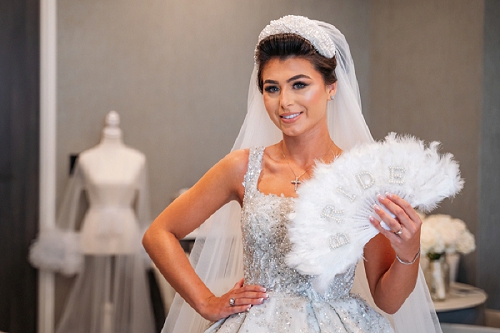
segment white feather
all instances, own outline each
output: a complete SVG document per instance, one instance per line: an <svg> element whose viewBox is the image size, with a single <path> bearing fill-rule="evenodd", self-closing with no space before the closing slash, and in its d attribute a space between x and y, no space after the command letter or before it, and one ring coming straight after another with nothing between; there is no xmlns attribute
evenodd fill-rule
<svg viewBox="0 0 500 333"><path fill-rule="evenodd" d="M337 274L344 273L350 266L355 265L362 256L365 244L379 232L369 222L369 215L376 216L372 206L377 203L377 195L389 192L397 195L408 201L414 207L426 212L435 208L440 201L459 192L463 186L458 165L451 154L438 154L439 142L432 142L427 148L422 141L410 136L398 136L391 132L384 141L356 146L343 154L330 164L317 164L313 178L303 184L298 191L299 196L295 204L295 212L291 217L289 232L293 250L287 256L287 264L304 274L317 276L313 285L320 292L325 291ZM340 245L347 237L349 243Z"/></svg>

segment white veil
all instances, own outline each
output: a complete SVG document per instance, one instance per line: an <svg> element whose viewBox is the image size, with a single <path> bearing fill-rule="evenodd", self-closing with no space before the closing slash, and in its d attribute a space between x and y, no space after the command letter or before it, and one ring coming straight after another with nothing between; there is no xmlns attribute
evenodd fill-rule
<svg viewBox="0 0 500 333"><path fill-rule="evenodd" d="M200 277L214 294L221 295L231 289L237 281L243 277L243 255L240 225L240 206L233 201L220 209L202 225L190 257L193 266ZM311 20L317 29L328 35L334 43L338 65L335 71L338 80L336 98L328 103L328 125L332 139L342 150L347 150L359 143L364 143L373 141L361 111L360 95L353 62L348 44L343 34L333 26L323 22ZM257 64L255 66L251 77L248 98L248 110L242 127L232 150L271 145L283 139L281 132L271 121L266 111L257 83ZM414 291L397 314L393 316L389 316L395 327L396 332L421 333L441 332L438 321L423 278L423 274L420 274ZM211 324L197 314L177 293L173 303L162 333L193 333L202 332ZM365 274L356 274L356 289L366 300L371 298L367 284Z"/></svg>

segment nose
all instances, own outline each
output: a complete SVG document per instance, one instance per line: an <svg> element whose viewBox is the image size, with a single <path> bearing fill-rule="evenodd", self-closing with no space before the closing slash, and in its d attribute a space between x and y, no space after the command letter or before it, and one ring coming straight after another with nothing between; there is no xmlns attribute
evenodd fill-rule
<svg viewBox="0 0 500 333"><path fill-rule="evenodd" d="M280 106L285 109L292 105L293 103L293 94L287 89L282 89L280 93Z"/></svg>

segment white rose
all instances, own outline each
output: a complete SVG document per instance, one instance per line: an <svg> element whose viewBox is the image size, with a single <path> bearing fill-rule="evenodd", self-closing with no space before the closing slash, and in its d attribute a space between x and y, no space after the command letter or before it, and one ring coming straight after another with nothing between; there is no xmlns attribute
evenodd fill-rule
<svg viewBox="0 0 500 333"><path fill-rule="evenodd" d="M429 253L440 253L444 252L445 246L444 242L440 234L436 229L433 223L423 223L421 230L421 252L425 255Z"/></svg>
<svg viewBox="0 0 500 333"><path fill-rule="evenodd" d="M431 252L440 253L444 253L446 249L446 246L444 242L440 237L434 245Z"/></svg>
<svg viewBox="0 0 500 333"><path fill-rule="evenodd" d="M459 236L460 232L454 227L454 225L451 220L443 220L439 225L439 229L446 247L454 247L454 245Z"/></svg>
<svg viewBox="0 0 500 333"><path fill-rule="evenodd" d="M465 222L459 219L453 218L449 215L443 214L436 214L425 217L423 220L422 229L422 252L425 254L433 252L438 253L446 252L450 253L457 252L464 253L469 253L475 249L474 238L467 229Z"/></svg>
<svg viewBox="0 0 500 333"><path fill-rule="evenodd" d="M427 255L431 249L435 242L435 231L427 225L423 223L421 230L421 251L423 256Z"/></svg>
<svg viewBox="0 0 500 333"><path fill-rule="evenodd" d="M454 223L454 228L460 232L460 233L466 230L467 230L467 228L465 222L459 219L452 219L453 225Z"/></svg>
<svg viewBox="0 0 500 333"><path fill-rule="evenodd" d="M475 241L474 237L470 232L466 230L461 234L459 239L457 242L456 246L457 252L464 254L467 254L475 250Z"/></svg>

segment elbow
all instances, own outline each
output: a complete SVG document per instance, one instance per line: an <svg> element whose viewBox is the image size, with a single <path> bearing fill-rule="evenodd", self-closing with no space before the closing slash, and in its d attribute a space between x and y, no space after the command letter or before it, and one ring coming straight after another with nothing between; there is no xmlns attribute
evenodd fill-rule
<svg viewBox="0 0 500 333"><path fill-rule="evenodd" d="M374 301L377 306L383 311L388 314L392 315L399 311L409 296L409 294L405 295L393 295L393 297L386 298L382 300L378 300L378 302L374 297Z"/></svg>
<svg viewBox="0 0 500 333"><path fill-rule="evenodd" d="M392 315L396 313L400 308L400 306L396 307L392 306L393 307L389 307L385 309L381 309L385 312L390 315Z"/></svg>
<svg viewBox="0 0 500 333"><path fill-rule="evenodd" d="M380 309L388 314L392 315L399 311L407 299L413 291L417 282L414 280L413 284L405 286L409 289L404 290L400 290L400 292L395 292L387 293L387 292L382 295L378 293L378 297L372 294L375 303Z"/></svg>
<svg viewBox="0 0 500 333"><path fill-rule="evenodd" d="M151 227L145 231L145 232L142 238L142 244L146 251L147 252L149 252L148 249L150 246L152 242L152 234Z"/></svg>
<svg viewBox="0 0 500 333"><path fill-rule="evenodd" d="M161 244L169 243L173 240L177 240L177 238L172 232L165 230L162 226L153 224L143 233L142 239L142 244L148 254L157 250Z"/></svg>
<svg viewBox="0 0 500 333"><path fill-rule="evenodd" d="M378 304L376 301L376 304L381 310L390 315L392 315L396 313L401 307L403 303L399 303L393 302L387 303L389 304L384 303Z"/></svg>

